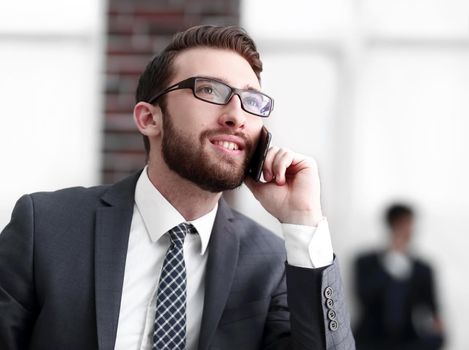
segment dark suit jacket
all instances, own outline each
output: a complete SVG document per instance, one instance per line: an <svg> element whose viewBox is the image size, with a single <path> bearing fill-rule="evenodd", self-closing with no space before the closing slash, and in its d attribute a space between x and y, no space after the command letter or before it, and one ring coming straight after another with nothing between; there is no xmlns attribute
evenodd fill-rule
<svg viewBox="0 0 469 350"><path fill-rule="evenodd" d="M395 279L385 270L381 261L384 252L377 251L363 254L357 258L355 265L355 283L361 311L361 316L356 329L357 343L360 344L359 349L416 349L436 349L440 347L443 340L441 336L431 335L425 335L416 328L418 320L417 312L425 311L434 315L438 314L432 271L429 265L418 259L412 258L412 272L408 279L401 281Z"/></svg>
<svg viewBox="0 0 469 350"><path fill-rule="evenodd" d="M129 232L133 211L137 174L114 185L89 188L72 188L50 193L38 193L24 196L17 202L10 222L0 236L0 350L28 349L107 350L114 349L118 320ZM223 200L220 202L209 245L210 249L207 263L205 301L200 333L199 350L222 349L355 349L348 316L344 305L339 271L336 263L324 269L302 269L285 264L286 257L283 242L273 234L246 217L230 209Z"/></svg>

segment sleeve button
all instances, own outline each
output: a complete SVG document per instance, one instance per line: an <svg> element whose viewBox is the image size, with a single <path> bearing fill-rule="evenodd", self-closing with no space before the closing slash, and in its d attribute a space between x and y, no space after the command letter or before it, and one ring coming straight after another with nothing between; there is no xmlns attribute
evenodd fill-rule
<svg viewBox="0 0 469 350"><path fill-rule="evenodd" d="M333 310L329 310L327 313L327 315L328 319L332 321L336 320L336 316L337 316L335 311Z"/></svg>
<svg viewBox="0 0 469 350"><path fill-rule="evenodd" d="M331 287L327 287L324 292L324 296L327 298L331 298L333 295L333 289Z"/></svg>

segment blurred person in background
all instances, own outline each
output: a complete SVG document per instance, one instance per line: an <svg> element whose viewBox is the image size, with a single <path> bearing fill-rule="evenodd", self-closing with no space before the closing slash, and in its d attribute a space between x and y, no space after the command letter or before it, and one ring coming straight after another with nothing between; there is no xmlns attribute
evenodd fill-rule
<svg viewBox="0 0 469 350"><path fill-rule="evenodd" d="M133 117L144 139L148 162L143 170L111 186L81 187L24 195L16 204L10 222L0 236L0 349L36 349L112 349L225 350L271 349L354 350L355 346L343 295L339 268L333 253L327 221L322 215L318 169L314 160L287 149L270 147L262 167L265 182L257 182L245 176L261 132L264 118L273 110L273 100L260 91L261 60L252 39L238 27L198 26L177 34L163 52L151 61L139 79ZM223 191L240 186L244 182L265 209L281 222L285 241L228 206L221 196Z"/></svg>
<svg viewBox="0 0 469 350"><path fill-rule="evenodd" d="M364 254L358 257L355 263L355 287L359 305L360 316L355 332L358 350L432 350L441 349L443 342L443 329L435 293L434 275L429 264L414 256L410 248L414 227L415 216L413 208L405 204L397 203L390 206L385 213L385 220L389 228L389 246L385 249Z"/></svg>

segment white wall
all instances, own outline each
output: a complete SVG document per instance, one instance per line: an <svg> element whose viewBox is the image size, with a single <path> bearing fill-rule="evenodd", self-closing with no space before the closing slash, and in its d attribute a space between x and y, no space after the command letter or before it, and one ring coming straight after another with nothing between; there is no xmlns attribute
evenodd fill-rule
<svg viewBox="0 0 469 350"><path fill-rule="evenodd" d="M394 198L410 199L419 206L420 220L416 246L437 268L449 341L447 350L469 349L469 335L463 330L469 321L469 288L463 269L467 261L468 194L469 102L469 2L465 0L291 0L287 1L245 0L242 4L243 23L259 45L265 66L263 89L276 98L276 110L267 125L274 134L274 142L316 157L320 165L323 182L323 198L332 231L335 250L341 258L345 281L349 281L349 263L358 250L383 243L379 215L385 203ZM71 2L56 0L8 0L0 2L0 228L7 223L15 200L23 193L75 185L92 185L99 180L99 166L102 93L104 1L86 0ZM239 208L278 232L278 224L264 212L245 189L235 192Z"/></svg>
<svg viewBox="0 0 469 350"><path fill-rule="evenodd" d="M66 186L95 184L99 179L99 165L102 94L104 1L87 0L71 2L56 0L35 1L31 0L0 1L0 159L1 165L0 198L0 228L4 227L8 221L15 202L23 193L58 189Z"/></svg>
<svg viewBox="0 0 469 350"><path fill-rule="evenodd" d="M469 42L469 2L452 0L356 0L292 0L288 2L261 0L243 1L242 11L243 25L257 42L264 62L263 89L275 98L276 109L267 124L273 134L275 142L316 157L322 174L323 199L332 231L334 247L340 258L345 281L350 289L350 263L358 252L368 248L384 245L385 232L381 222L382 209L393 199L406 199L417 206L420 217L414 246L419 254L430 260L436 270L448 342L446 349L456 350L469 348L469 335L463 330L469 321L469 286L463 269L467 263L469 191L469 138ZM234 200L239 209L278 232L280 227L255 201L247 190L237 191Z"/></svg>

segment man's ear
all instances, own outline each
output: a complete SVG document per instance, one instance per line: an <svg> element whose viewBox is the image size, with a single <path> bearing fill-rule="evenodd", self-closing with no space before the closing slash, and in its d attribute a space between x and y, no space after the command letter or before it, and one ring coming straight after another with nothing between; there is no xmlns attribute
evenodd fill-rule
<svg viewBox="0 0 469 350"><path fill-rule="evenodd" d="M136 125L140 132L141 133L146 136L156 136L161 133L162 125L162 113L161 108L157 105L152 105L146 102L141 101L136 104L134 108L133 115Z"/></svg>

